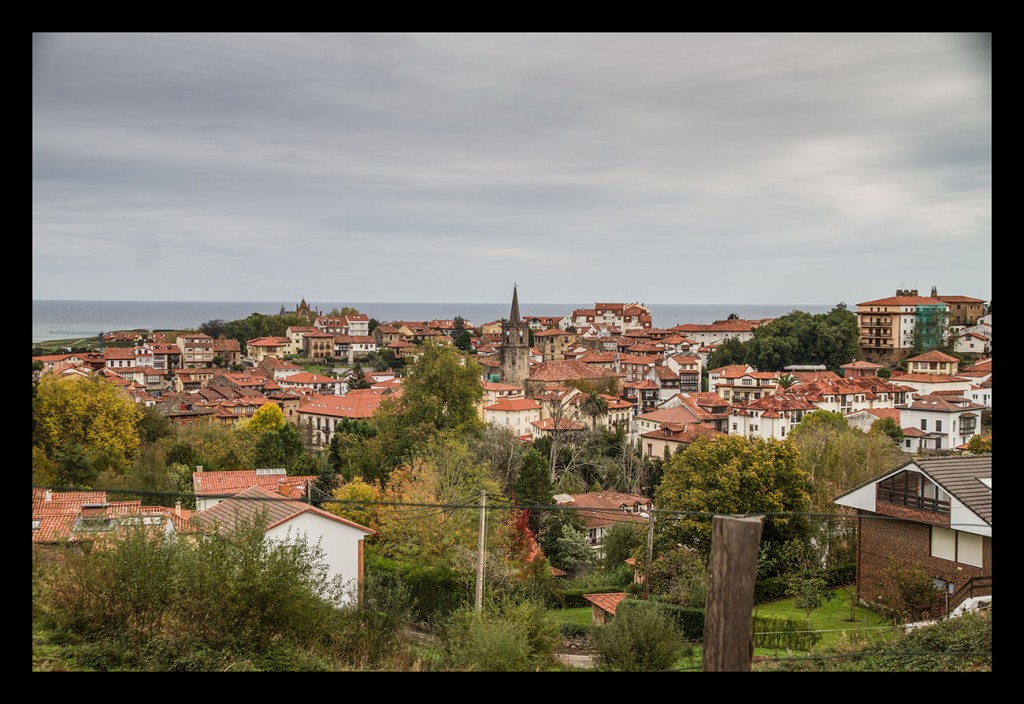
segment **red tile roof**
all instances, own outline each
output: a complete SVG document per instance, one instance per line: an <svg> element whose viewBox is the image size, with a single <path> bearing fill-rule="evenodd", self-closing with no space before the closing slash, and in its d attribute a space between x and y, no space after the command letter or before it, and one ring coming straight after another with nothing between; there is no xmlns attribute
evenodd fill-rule
<svg viewBox="0 0 1024 704"><path fill-rule="evenodd" d="M584 594L583 598L589 601L594 605L606 612L611 614L615 614L617 607L628 595L624 592L616 593Z"/></svg>
<svg viewBox="0 0 1024 704"><path fill-rule="evenodd" d="M499 400L495 403L487 406L485 410L491 411L514 412L529 410L540 410L541 406L538 402L530 398L504 398Z"/></svg>
<svg viewBox="0 0 1024 704"><path fill-rule="evenodd" d="M289 486L289 496L293 498L305 497L305 486L307 481L316 481L316 475L290 476L278 474L260 474L253 470L239 470L237 471L212 471L192 472L194 492L198 496L225 495L233 495L253 487L258 487L275 493L280 497L279 486L284 485Z"/></svg>
<svg viewBox="0 0 1024 704"><path fill-rule="evenodd" d="M907 362L959 362L957 358L937 350L933 350L907 359Z"/></svg>
<svg viewBox="0 0 1024 704"><path fill-rule="evenodd" d="M263 517L265 528L269 530L305 513L316 515L362 531L370 535L375 535L377 531L340 517L304 502L288 499L259 487L252 487L203 511L194 514L193 521L205 527L215 527L231 530L238 521L252 518L264 511Z"/></svg>

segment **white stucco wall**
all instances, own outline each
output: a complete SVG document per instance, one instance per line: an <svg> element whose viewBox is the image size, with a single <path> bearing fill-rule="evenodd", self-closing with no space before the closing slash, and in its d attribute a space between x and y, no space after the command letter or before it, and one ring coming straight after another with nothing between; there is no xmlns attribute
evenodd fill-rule
<svg viewBox="0 0 1024 704"><path fill-rule="evenodd" d="M340 575L344 580L350 593L346 595L348 601L355 599L355 591L359 574L359 546L366 533L355 528L314 513L306 512L268 530L266 534L268 539L284 542L303 534L311 547L319 542L329 569L329 579Z"/></svg>

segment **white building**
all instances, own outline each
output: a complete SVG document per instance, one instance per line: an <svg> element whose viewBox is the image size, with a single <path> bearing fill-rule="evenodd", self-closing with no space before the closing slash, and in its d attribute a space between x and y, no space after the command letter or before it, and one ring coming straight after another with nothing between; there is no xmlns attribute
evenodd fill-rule
<svg viewBox="0 0 1024 704"><path fill-rule="evenodd" d="M899 407L900 413L900 425L904 432L904 451L950 450L968 442L973 435L980 433L980 411L984 409L982 405L973 403L965 398L932 394L919 397ZM908 429L919 431L908 435Z"/></svg>

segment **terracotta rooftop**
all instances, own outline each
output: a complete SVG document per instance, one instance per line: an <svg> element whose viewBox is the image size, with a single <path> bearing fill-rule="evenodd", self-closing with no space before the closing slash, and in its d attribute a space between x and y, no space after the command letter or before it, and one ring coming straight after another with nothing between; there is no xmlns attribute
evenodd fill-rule
<svg viewBox="0 0 1024 704"><path fill-rule="evenodd" d="M589 594L584 594L583 598L589 601L594 605L606 612L611 614L615 614L618 604L626 598L627 594L623 592L615 593Z"/></svg>

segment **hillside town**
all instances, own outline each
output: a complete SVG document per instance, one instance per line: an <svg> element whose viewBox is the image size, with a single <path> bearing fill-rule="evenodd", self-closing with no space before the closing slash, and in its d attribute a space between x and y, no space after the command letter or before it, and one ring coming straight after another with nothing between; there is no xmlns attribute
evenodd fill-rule
<svg viewBox="0 0 1024 704"><path fill-rule="evenodd" d="M309 429L315 446L326 447L339 421L371 417L383 398L402 392L402 375L393 367L369 368L371 358L413 362L422 343L453 345L464 335L463 351L483 368L478 416L487 423L508 429L525 442L559 431L575 432L587 427L624 428L647 456L672 454L696 437L724 434L783 439L808 411L825 410L842 414L865 431L878 418L892 418L903 432L906 453L965 449L972 436L980 432L980 411L992 407L992 322L983 300L961 295L938 295L934 288L928 297L913 289L856 304L860 356L831 371L821 364L794 364L778 370L760 370L743 363L708 369L708 360L726 340L749 341L769 320L732 319L654 329L650 310L638 303L601 303L560 316L523 316L515 289L508 318L475 325L467 320L391 321L378 323L359 313L329 318L302 300L293 312L309 324L289 326L284 335L246 340L216 339L197 331L178 332L174 339L146 331L106 333L104 350L33 356L35 375L103 375L143 406L152 406L174 423L239 423L270 402L279 405L287 421ZM605 390L600 414L588 415L582 403L587 384ZM942 317L945 340L920 335ZM332 371L309 372L308 365L332 362ZM946 344L959 358L937 349Z"/></svg>

